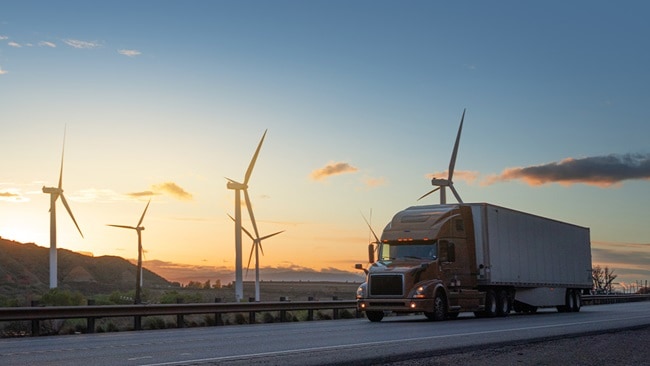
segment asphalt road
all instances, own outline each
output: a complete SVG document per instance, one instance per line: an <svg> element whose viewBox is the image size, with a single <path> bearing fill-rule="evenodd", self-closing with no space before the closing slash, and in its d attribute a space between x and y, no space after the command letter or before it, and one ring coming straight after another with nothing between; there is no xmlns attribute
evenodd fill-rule
<svg viewBox="0 0 650 366"><path fill-rule="evenodd" d="M0 365L129 365L246 365L255 364L278 365L374 364L414 359L502 345L525 344L543 339L562 338L579 334L595 334L613 330L650 325L650 302L641 302L583 307L580 313L560 313L550 310L531 315L512 315L506 318L478 319L469 314L463 314L456 320L429 323L423 316L386 317L381 323L372 323L364 319L231 326L45 337L0 339Z"/></svg>

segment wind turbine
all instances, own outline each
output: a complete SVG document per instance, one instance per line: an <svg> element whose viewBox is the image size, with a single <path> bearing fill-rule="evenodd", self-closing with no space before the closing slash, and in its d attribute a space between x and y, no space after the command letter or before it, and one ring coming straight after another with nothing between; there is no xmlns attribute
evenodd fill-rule
<svg viewBox="0 0 650 366"><path fill-rule="evenodd" d="M64 128L64 134L59 181L57 187L43 187L42 189L43 193L50 194L50 255L49 259L50 271L50 288L57 288L57 246L56 223L56 200L60 197L63 204L69 214L83 239L83 235L79 227L63 194L62 183L63 162L65 143L65 137L66 133Z"/></svg>
<svg viewBox="0 0 650 366"><path fill-rule="evenodd" d="M459 203L464 203L453 185L453 176L456 160L463 123L465 114L465 110L464 108L460 123L449 166L447 179L441 178L432 178L432 185L437 187L417 199L420 200L425 197L438 190L440 190L440 204L446 204L446 188L448 187L452 192Z"/></svg>
<svg viewBox="0 0 650 366"><path fill-rule="evenodd" d="M136 230L138 238L138 257L136 279L136 289L134 303L139 305L141 302L142 274L142 260L143 250L141 236L141 231L145 230L145 227L141 226L145 215L151 201L150 199L146 206L138 223L134 228L134 226L118 225L109 224L108 226L130 229Z"/></svg>
<svg viewBox="0 0 650 366"><path fill-rule="evenodd" d="M367 220L365 216L361 211L361 214L369 229L370 233L374 236L375 240L375 242L369 241L368 249L369 257L375 258L375 255L378 254L379 244L380 246L381 242L379 238L374 231L368 219ZM372 219L372 211L370 211L370 216Z"/></svg>
<svg viewBox="0 0 650 366"><path fill-rule="evenodd" d="M242 239L241 234L242 230L241 211L241 192L243 190L246 204L256 237L259 238L259 235L248 193L248 183L257 158L265 137L267 131L266 129L259 143L246 172L243 183L227 178L227 188L235 191L235 243L236 249L235 268L235 296L237 302L241 301L243 297L242 255Z"/></svg>
<svg viewBox="0 0 650 366"><path fill-rule="evenodd" d="M262 255L264 255L262 245L262 240L269 238L284 232L284 230L271 234L265 236L260 238L259 235L256 239L248 230L246 230L243 226L242 229L253 242L251 249L247 266L247 273L250 266L251 259L254 251L255 255L255 301L258 302L260 301L260 286L259 263L259 252L261 251ZM232 216L228 215L234 222L235 220Z"/></svg>

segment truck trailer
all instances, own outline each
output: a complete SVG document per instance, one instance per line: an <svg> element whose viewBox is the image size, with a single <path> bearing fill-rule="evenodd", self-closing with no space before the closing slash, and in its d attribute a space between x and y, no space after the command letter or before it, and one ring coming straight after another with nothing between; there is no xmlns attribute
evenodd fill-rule
<svg viewBox="0 0 650 366"><path fill-rule="evenodd" d="M460 312L472 312L478 317L503 317L512 312L534 312L543 307L556 307L561 312L578 312L581 306L581 294L592 288L590 234L587 228L486 203L459 203L410 207L397 213L384 229L378 242L369 245L369 266L355 265L366 273L366 280L357 290L357 309L365 313L369 321L378 322L388 313L422 313L432 320L440 320L457 317Z"/></svg>

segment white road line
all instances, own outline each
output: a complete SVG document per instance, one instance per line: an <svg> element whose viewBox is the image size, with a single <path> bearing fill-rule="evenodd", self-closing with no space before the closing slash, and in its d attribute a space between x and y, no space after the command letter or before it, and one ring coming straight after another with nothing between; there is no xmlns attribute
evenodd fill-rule
<svg viewBox="0 0 650 366"><path fill-rule="evenodd" d="M451 334L394 340L378 341L351 344L305 348L289 350L265 352L252 354L247 354L209 358L159 363L142 365L140 366L168 366L192 363L223 361L238 359L263 357L285 355L308 352L325 351L344 348L352 348L370 346L384 345L392 343L409 342L454 337L500 333L525 330L531 330L562 327L610 322L620 322L620 321L650 318L650 315L623 318L599 320L548 325L544 325L529 327L512 328L497 330Z"/></svg>

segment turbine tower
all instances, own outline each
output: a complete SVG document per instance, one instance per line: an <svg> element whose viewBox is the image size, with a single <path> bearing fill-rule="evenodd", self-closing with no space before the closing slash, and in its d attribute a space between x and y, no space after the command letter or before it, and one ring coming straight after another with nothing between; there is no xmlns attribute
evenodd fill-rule
<svg viewBox="0 0 650 366"><path fill-rule="evenodd" d="M227 178L227 188L235 191L235 267L235 297L237 302L241 301L243 297L242 255L242 239L241 234L242 230L241 211L241 192L244 192L245 201L256 237L259 237L259 235L247 189L249 180L267 131L265 131L259 143L246 172L243 183Z"/></svg>
<svg viewBox="0 0 650 366"><path fill-rule="evenodd" d="M247 267L247 272L250 267L250 263L252 258L253 252L255 253L255 301L258 302L260 301L260 284L259 261L259 252L261 251L262 255L264 255L262 244L262 240L264 240L284 232L284 230L271 234L265 236L260 238L260 237L255 238L249 231L242 227L242 229L253 242L249 256ZM228 215L234 222L235 220L232 216Z"/></svg>
<svg viewBox="0 0 650 366"><path fill-rule="evenodd" d="M145 227L141 226L145 215L151 201L150 199L146 206L138 223L134 228L134 226L118 225L109 224L108 226L130 229L136 230L138 238L138 257L136 279L136 287L134 303L139 305L141 302L142 277L142 263L143 249L141 235L141 231L145 230Z"/></svg>
<svg viewBox="0 0 650 366"><path fill-rule="evenodd" d="M453 185L453 176L457 155L463 124L465 114L465 110L464 108L460 123L449 166L447 179L441 178L432 178L432 185L437 187L417 199L419 200L433 193L438 190L440 190L440 204L446 204L446 188L448 187L452 192L456 199L460 203L464 203Z"/></svg>
<svg viewBox="0 0 650 366"><path fill-rule="evenodd" d="M60 197L63 204L73 221L83 239L83 235L63 194L62 183L63 162L65 143L65 137L66 133L64 128L64 134L59 181L57 187L43 187L42 189L43 193L50 194L50 254L49 258L50 276L50 289L57 288L57 245L56 222L56 200Z"/></svg>

